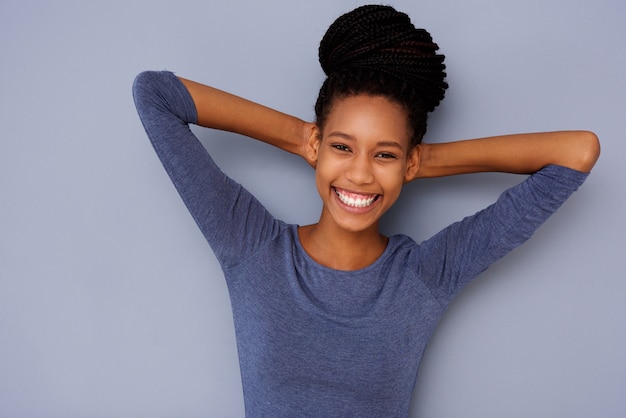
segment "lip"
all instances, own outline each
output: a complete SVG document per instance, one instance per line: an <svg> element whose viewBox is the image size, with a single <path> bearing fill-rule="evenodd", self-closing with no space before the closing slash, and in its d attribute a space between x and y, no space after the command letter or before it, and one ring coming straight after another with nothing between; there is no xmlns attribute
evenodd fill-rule
<svg viewBox="0 0 626 418"><path fill-rule="evenodd" d="M331 188L335 199L339 206L345 210L352 213L359 214L365 213L369 212L375 208L379 205L381 201L383 196L379 194L373 193L367 193L357 192L333 186ZM351 195L358 196L364 199L374 198L373 202L366 206L352 206L343 202L339 196L340 192Z"/></svg>

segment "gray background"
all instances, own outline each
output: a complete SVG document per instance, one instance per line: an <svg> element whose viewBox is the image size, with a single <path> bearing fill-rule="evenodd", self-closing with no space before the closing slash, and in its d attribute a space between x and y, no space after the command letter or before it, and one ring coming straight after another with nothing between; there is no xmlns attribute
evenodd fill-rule
<svg viewBox="0 0 626 418"><path fill-rule="evenodd" d="M135 75L143 69L167 69L308 119L323 75L315 58L318 41L334 18L362 2L329 0L305 2L280 0L252 1L34 1L0 0L0 417L239 417L244 413L229 300L217 263L153 153L134 110L130 88ZM602 139L603 155L590 179L528 243L491 268L453 303L433 338L424 360L410 415L420 417L626 417L626 334L625 227L624 122L626 115L626 3L622 0L573 1L397 0L393 4L411 15L416 25L428 28L447 56L449 89L447 98L431 119L427 141L435 142L513 132L583 128L595 131ZM281 219L302 224L316 221L320 207L311 169L296 158L234 135L197 130L222 168L250 189ZM387 233L404 232L421 241L449 223L490 204L504 188L521 180L518 176L483 174L411 183L383 225Z"/></svg>

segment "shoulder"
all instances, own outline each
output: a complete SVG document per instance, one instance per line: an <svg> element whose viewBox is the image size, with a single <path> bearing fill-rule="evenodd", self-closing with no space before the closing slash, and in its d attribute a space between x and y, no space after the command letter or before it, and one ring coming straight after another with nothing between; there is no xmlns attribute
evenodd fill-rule
<svg viewBox="0 0 626 418"><path fill-rule="evenodd" d="M412 271L416 271L419 259L419 253L420 245L412 238L404 234L396 234L389 237L389 241L386 249L380 260L387 266L393 265L398 266L402 266L411 270Z"/></svg>

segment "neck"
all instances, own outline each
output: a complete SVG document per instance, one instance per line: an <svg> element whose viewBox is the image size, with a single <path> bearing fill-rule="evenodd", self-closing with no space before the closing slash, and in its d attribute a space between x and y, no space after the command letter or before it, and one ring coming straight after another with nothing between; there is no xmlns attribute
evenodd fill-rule
<svg viewBox="0 0 626 418"><path fill-rule="evenodd" d="M341 230L335 227L327 226L321 223L300 227L298 232L301 243L307 254L317 262L327 267L339 270L356 270L366 267L376 261L386 249L388 238L378 232L378 226L374 225L366 230L355 232Z"/></svg>

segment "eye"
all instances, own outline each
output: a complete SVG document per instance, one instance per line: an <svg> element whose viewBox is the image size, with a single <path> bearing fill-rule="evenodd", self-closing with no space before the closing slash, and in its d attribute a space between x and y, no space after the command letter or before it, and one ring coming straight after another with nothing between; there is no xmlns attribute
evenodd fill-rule
<svg viewBox="0 0 626 418"><path fill-rule="evenodd" d="M344 144L338 143L334 143L336 144L331 144L331 147L337 150L346 152L350 151L350 148Z"/></svg>
<svg viewBox="0 0 626 418"><path fill-rule="evenodd" d="M399 158L394 154L389 152L380 152L376 154L377 159L378 158L385 159L395 159Z"/></svg>

